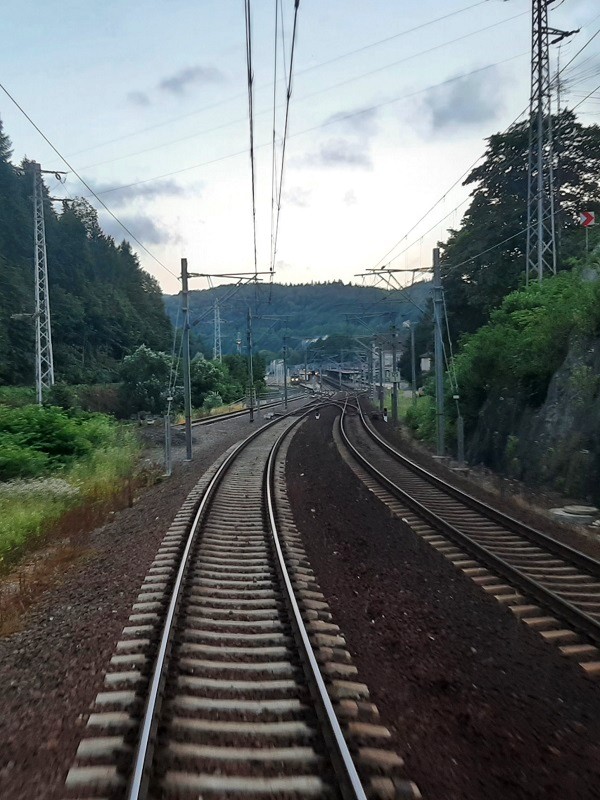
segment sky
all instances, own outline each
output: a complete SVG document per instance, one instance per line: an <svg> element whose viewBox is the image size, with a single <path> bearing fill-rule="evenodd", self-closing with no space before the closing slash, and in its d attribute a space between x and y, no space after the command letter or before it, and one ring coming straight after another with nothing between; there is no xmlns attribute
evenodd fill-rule
<svg viewBox="0 0 600 800"><path fill-rule="evenodd" d="M274 92L275 0L251 0L257 262L259 272L268 272L273 261L277 283L335 280L360 282L359 274L383 264L406 271L398 280L409 284L414 269L431 265L431 248L459 224L469 196L459 179L484 152L486 137L505 128L528 107L531 0L299 0L276 256L271 259L273 98L275 94L276 172L280 172L294 0L282 0L277 50L277 81ZM3 0L4 41L0 53L0 82L50 141L142 245L132 242L144 268L157 278L166 293L177 293L180 258L187 257L189 272L209 274L251 272L255 270L244 0L44 0ZM0 117L13 143L15 163L25 156L41 163L43 169L68 171L63 184L49 174L46 180L53 197L85 196L98 208L102 228L117 239L130 238L1 90ZM598 0L555 0L549 13L552 27L582 30L561 45L559 58L564 65L600 27ZM600 69L600 36L596 37L566 73L561 98L572 107L597 86ZM584 123L599 122L600 91L579 107ZM191 288L206 288L209 279L193 278Z"/></svg>

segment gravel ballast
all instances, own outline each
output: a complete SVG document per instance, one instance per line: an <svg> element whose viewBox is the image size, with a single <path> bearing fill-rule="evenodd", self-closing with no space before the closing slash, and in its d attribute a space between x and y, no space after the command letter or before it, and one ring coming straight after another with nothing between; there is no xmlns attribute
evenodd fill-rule
<svg viewBox="0 0 600 800"><path fill-rule="evenodd" d="M58 800L62 795L65 777L78 745L85 720L81 717L102 688L104 672L140 587L165 532L180 506L207 467L232 444L250 434L256 428L244 417L194 429L195 447L192 463L176 463L172 477L145 491L132 508L117 513L109 524L72 542L89 553L66 572L60 583L44 593L30 615L26 618L24 631L0 640L0 797L15 800Z"/></svg>
<svg viewBox="0 0 600 800"><path fill-rule="evenodd" d="M330 435L336 411L329 409L304 424L290 446L288 457L288 489L294 515L321 587L385 723L393 731L395 748L405 757L407 770L427 799L494 800L498 798L560 800L598 798L600 782L600 686L585 678L576 664L564 658L485 594L423 541L407 530L360 482L340 457Z"/></svg>

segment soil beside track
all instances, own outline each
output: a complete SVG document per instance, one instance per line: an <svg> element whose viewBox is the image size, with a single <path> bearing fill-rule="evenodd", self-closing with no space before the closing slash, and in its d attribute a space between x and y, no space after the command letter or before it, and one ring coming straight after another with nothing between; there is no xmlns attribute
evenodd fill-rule
<svg viewBox="0 0 600 800"><path fill-rule="evenodd" d="M146 573L165 532L182 503L207 467L232 444L255 430L245 417L193 430L196 442L193 463L175 465L173 477L147 490L133 507L116 514L112 522L70 544L89 553L64 575L61 584L46 592L27 620L25 631L0 640L0 797L15 800L57 800L62 797L64 780L80 740L85 721L80 716L93 702L103 683L103 675Z"/></svg>
<svg viewBox="0 0 600 800"><path fill-rule="evenodd" d="M293 510L313 567L364 679L395 738L396 749L405 757L408 772L428 800L493 800L509 796L512 800L597 799L600 782L600 685L584 678L578 667L539 639L417 537L407 531L359 481L340 457L330 435L335 410L327 409L318 421L312 416L292 442L288 456L288 490Z"/></svg>

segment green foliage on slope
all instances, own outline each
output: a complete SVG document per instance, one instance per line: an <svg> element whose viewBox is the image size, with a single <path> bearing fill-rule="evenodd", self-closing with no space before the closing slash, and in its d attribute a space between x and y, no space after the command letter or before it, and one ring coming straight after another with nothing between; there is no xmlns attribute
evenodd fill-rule
<svg viewBox="0 0 600 800"><path fill-rule="evenodd" d="M137 257L127 242L118 243L102 232L94 209L82 198L56 212L45 191L45 218L55 370L57 379L71 383L103 382L113 379L119 361L141 343L157 349L169 346L170 324L164 313L159 286L153 278L141 269ZM32 319L11 319L12 314L31 314L34 310L32 175L25 160L18 170L11 162L11 147L0 120L0 385L31 384L34 379L34 325Z"/></svg>
<svg viewBox="0 0 600 800"><path fill-rule="evenodd" d="M550 380L564 360L573 337L600 335L600 281L583 280L580 270L562 273L508 295L498 309L492 312L489 323L465 340L455 363L461 394L461 405L467 421L473 424L482 405L493 390L505 390L522 395L530 407L537 407L544 401Z"/></svg>
<svg viewBox="0 0 600 800"><path fill-rule="evenodd" d="M527 212L528 120L512 126L507 132L490 136L484 161L469 173L464 185L473 185L472 200L459 229L451 231L442 251L442 274L452 336L457 340L462 333L472 333L487 321L491 312L498 307L508 293L524 285ZM558 269L569 269L573 259L585 256L585 236L578 220L581 211L600 211L600 125L583 126L571 111L565 111L554 119L555 174L560 211L556 216L557 240L559 247ZM600 240L599 226L590 230L590 241L592 245Z"/></svg>
<svg viewBox="0 0 600 800"><path fill-rule="evenodd" d="M238 332L245 347L248 306L252 309L254 350L280 357L284 335L288 336L288 348L301 350L301 341L339 334L368 336L369 331L386 331L394 319L397 323L405 319L417 321L426 305L430 290L430 283L419 283L404 291L386 291L380 288L359 286L336 281L329 283L240 287L236 290L223 286L201 291L193 291L190 296L191 322L206 342L212 339L213 303L218 297L221 308L223 353L235 353ZM171 319L175 324L180 299L175 296L165 296L165 306Z"/></svg>

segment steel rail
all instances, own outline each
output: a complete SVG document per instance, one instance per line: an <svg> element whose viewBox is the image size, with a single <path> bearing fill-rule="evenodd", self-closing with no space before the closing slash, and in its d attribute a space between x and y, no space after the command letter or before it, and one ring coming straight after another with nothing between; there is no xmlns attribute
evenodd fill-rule
<svg viewBox="0 0 600 800"><path fill-rule="evenodd" d="M265 474L265 486L269 526L277 558L277 563L286 591L288 604L291 609L297 637L301 641L303 662L308 669L310 681L316 689L316 698L321 711L320 717L328 729L326 739L329 743L333 742L336 750L333 763L345 800L367 800L364 790L331 701L309 638L294 592L283 553L276 520L275 503L273 495L274 471L275 461L279 448L291 429L286 429L273 445L267 462Z"/></svg>
<svg viewBox="0 0 600 800"><path fill-rule="evenodd" d="M249 413L249 409L241 409L241 410L222 413L209 417L192 420L192 426L201 426L213 424L218 422L243 416ZM266 403L261 406L261 410L275 408L282 405L282 400ZM311 395L307 393L289 397L289 402L296 402L303 399L311 399ZM177 423L178 428L185 423Z"/></svg>
<svg viewBox="0 0 600 800"><path fill-rule="evenodd" d="M345 408L340 418L340 431L345 444L356 459L377 481L385 486L396 498L400 500L434 528L438 530L464 549L477 559L488 566L525 593L544 604L572 625L576 630L592 639L596 643L600 643L600 622L548 589L481 545L467 534L452 525L427 508L381 472L353 445L344 428L343 421L346 412Z"/></svg>
<svg viewBox="0 0 600 800"><path fill-rule="evenodd" d="M196 540L196 535L208 507L223 477L233 462L246 447L266 430L290 416L296 415L297 411L292 411L262 426L241 442L222 463L206 488L195 515L181 559L171 596L161 635L158 651L154 664L136 752L134 760L134 766L127 793L127 800L142 800L146 795L148 788L149 772L152 760L157 723L172 645L174 632L174 626L181 599L184 582L189 564L191 550ZM312 406L299 417L298 422L315 408Z"/></svg>
<svg viewBox="0 0 600 800"><path fill-rule="evenodd" d="M363 427L370 437L378 443L390 456L417 475L424 478L431 484L476 511L483 514L495 522L517 534L523 536L582 568L597 574L600 578L600 561L593 558L516 519L442 479L398 451L382 437L367 423L362 409L359 404L359 413Z"/></svg>

